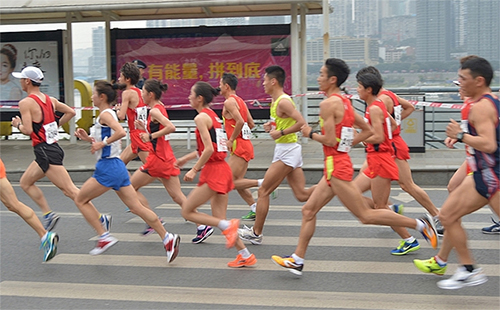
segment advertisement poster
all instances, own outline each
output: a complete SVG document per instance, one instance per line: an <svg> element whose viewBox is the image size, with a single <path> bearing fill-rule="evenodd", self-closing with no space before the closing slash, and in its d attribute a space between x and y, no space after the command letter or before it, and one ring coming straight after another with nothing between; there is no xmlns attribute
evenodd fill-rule
<svg viewBox="0 0 500 310"><path fill-rule="evenodd" d="M10 42L2 41L0 44L0 50L2 67L0 73L1 88L0 89L0 101L2 105L17 105L20 99L25 97L26 93L21 90L20 80L12 76L11 72L20 72L25 66L34 66L40 68L44 74L44 79L40 88L42 92L54 97L59 98L60 91L59 86L60 83L59 68L58 41L40 41Z"/></svg>
<svg viewBox="0 0 500 310"><path fill-rule="evenodd" d="M250 26L244 34L230 32L226 26L219 34L214 31L209 35L199 35L196 28L184 30L193 32L180 35L168 35L169 29L163 29L165 35L161 37L140 37L136 34L126 38L117 38L115 42L116 62L115 72L118 77L121 66L125 63L139 59L146 63L147 67L144 74L145 78L157 79L169 85L168 91L163 95L162 102L167 106L177 106L177 109L190 109L188 98L192 85L198 81L205 81L217 88L223 72L235 74L238 78L237 94L245 100L250 108L258 108L251 103L256 100L269 103L269 97L264 91L262 84L266 67L273 65L280 65L285 71L287 76L284 88L289 93L291 89L291 62L290 39L289 34L261 34ZM225 99L219 95L213 102L220 103ZM244 27L238 27L239 32Z"/></svg>

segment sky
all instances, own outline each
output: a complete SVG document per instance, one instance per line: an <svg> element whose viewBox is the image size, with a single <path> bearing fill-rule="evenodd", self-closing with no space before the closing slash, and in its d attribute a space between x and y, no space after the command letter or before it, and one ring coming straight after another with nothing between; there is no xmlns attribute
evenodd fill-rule
<svg viewBox="0 0 500 310"><path fill-rule="evenodd" d="M92 48L92 29L100 26L104 27L105 23L103 22L90 22L86 23L72 23L73 39L73 50L77 49ZM66 29L66 23L60 23L58 24L39 24L34 27L34 25L0 25L0 32L15 32L34 31L51 30ZM145 28L146 24L146 21L128 21L124 22L111 22L111 28Z"/></svg>

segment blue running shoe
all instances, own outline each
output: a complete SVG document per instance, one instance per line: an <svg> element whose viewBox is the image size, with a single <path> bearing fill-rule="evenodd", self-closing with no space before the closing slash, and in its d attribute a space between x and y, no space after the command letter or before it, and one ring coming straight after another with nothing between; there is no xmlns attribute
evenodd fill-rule
<svg viewBox="0 0 500 310"><path fill-rule="evenodd" d="M198 244L204 241L210 236L213 234L214 230L211 226L207 226L203 229L198 229L197 231L197 235L196 237L192 239L192 243L197 244Z"/></svg>
<svg viewBox="0 0 500 310"><path fill-rule="evenodd" d="M402 204L392 204L394 205L390 205L390 208L395 212L401 215L405 214L404 213L404 205Z"/></svg>
<svg viewBox="0 0 500 310"><path fill-rule="evenodd" d="M151 234L155 233L155 230L147 224L146 223L146 227L145 230L140 234L143 236L147 236ZM166 224L161 217L160 219L159 217L160 223L164 226Z"/></svg>
<svg viewBox="0 0 500 310"><path fill-rule="evenodd" d="M44 259L43 257L44 262L48 261L54 257L56 255L57 251L57 244L59 240L59 236L54 232L48 232L45 238L41 243L40 248L44 250Z"/></svg>
<svg viewBox="0 0 500 310"><path fill-rule="evenodd" d="M50 231L55 227L59 219L59 215L52 211L47 214L43 216L43 223L45 230Z"/></svg>
<svg viewBox="0 0 500 310"><path fill-rule="evenodd" d="M105 231L109 232L110 230L111 225L112 217L111 215L107 215L101 214L100 219L102 225L105 230Z"/></svg>
<svg viewBox="0 0 500 310"><path fill-rule="evenodd" d="M400 244L397 248L392 250L391 253L393 255L404 255L410 252L412 252L417 250L421 247L416 239L412 243L408 243L404 240L401 240Z"/></svg>
<svg viewBox="0 0 500 310"><path fill-rule="evenodd" d="M495 221L492 217L491 219L494 224L491 226L486 227L482 228L482 233L487 234L500 234L500 222Z"/></svg>

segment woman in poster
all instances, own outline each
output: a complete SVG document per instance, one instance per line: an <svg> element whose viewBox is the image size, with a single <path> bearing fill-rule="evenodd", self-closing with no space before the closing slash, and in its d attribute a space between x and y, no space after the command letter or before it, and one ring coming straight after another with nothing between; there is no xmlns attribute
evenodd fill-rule
<svg viewBox="0 0 500 310"><path fill-rule="evenodd" d="M17 49L13 45L9 44L5 44L0 51L1 60L0 81L0 101L18 101L23 98L22 90L19 84L14 81L10 79L11 73L15 70L17 57Z"/></svg>

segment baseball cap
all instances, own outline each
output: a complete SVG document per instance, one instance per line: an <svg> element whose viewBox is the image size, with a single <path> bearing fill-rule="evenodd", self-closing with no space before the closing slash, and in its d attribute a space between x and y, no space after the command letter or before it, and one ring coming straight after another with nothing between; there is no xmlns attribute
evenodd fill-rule
<svg viewBox="0 0 500 310"><path fill-rule="evenodd" d="M137 59L132 62L140 69L146 69L147 67L147 65L142 61L138 59Z"/></svg>
<svg viewBox="0 0 500 310"><path fill-rule="evenodd" d="M12 75L16 78L26 78L32 80L33 82L40 83L44 80L44 76L42 72L39 68L31 66L29 66L24 68L21 72L12 72Z"/></svg>

